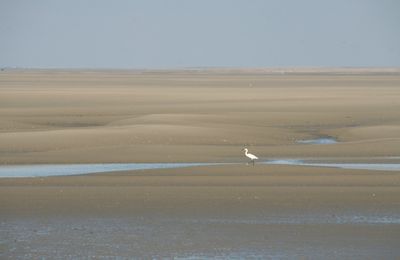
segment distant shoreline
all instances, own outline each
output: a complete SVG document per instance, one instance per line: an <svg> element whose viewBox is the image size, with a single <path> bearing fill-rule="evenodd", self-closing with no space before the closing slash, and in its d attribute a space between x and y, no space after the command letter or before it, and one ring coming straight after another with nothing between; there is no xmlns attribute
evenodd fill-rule
<svg viewBox="0 0 400 260"><path fill-rule="evenodd" d="M115 72L119 73L123 72L130 73L192 73L197 74L208 73L223 74L227 73L252 74L263 75L261 74L270 75L319 75L317 74L329 75L396 75L400 74L400 67L242 67L244 68L236 67L198 67L176 68L153 68L149 69L143 68L29 68L7 67L2 67L0 72L23 72L27 71L32 72L87 72L91 73L102 72Z"/></svg>

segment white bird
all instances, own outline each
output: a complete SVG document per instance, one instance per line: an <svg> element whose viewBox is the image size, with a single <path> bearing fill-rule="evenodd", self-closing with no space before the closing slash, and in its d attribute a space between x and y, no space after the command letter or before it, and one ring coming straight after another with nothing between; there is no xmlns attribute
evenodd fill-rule
<svg viewBox="0 0 400 260"><path fill-rule="evenodd" d="M248 153L248 149L247 148L243 148L245 149L241 150L245 152L245 156L249 158L253 164L253 165L255 164L255 160L259 159L258 157L250 153Z"/></svg>

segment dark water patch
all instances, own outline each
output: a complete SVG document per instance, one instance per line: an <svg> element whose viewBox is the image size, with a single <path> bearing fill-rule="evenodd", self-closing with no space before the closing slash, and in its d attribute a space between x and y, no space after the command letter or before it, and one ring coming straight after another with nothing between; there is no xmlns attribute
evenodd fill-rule
<svg viewBox="0 0 400 260"><path fill-rule="evenodd" d="M192 220L192 223L209 223L232 224L264 225L274 225L278 224L281 225L285 224L290 225L321 225L330 224L337 225L341 224L362 225L381 225L385 224L390 225L400 225L400 216L396 215L349 215L321 215L311 214L309 215L279 216L271 216L260 218L210 218L206 220Z"/></svg>
<svg viewBox="0 0 400 260"><path fill-rule="evenodd" d="M0 253L1 259L87 259L91 258L108 259L297 259L301 256L306 259L396 259L400 252L397 244L399 215L383 212L377 215L365 214L338 214L334 216L319 213L295 214L291 213L279 215L267 214L259 218L253 217L223 216L216 218L207 214L190 218L182 216L143 217L137 215L122 217L56 217L48 219L22 218L2 220L0 224L0 242L3 249ZM362 240L359 234L363 234Z"/></svg>

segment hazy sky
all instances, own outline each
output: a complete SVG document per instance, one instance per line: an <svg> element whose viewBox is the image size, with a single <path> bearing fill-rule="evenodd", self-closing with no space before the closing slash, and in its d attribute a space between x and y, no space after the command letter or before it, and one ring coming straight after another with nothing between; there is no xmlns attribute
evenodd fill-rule
<svg viewBox="0 0 400 260"><path fill-rule="evenodd" d="M104 0L0 0L0 66L84 68L161 68L227 66L238 67L319 66L400 66L400 1L396 0L258 0Z"/></svg>

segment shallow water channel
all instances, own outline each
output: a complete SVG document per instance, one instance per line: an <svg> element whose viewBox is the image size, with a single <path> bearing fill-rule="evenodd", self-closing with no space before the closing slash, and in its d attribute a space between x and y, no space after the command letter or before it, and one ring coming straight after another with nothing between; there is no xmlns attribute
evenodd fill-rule
<svg viewBox="0 0 400 260"><path fill-rule="evenodd" d="M63 176L76 175L95 173L121 171L136 170L165 169L200 166L224 165L233 163L105 163L101 164L49 164L27 165L4 165L0 166L0 178L29 177ZM261 164L278 165L309 166L314 167L330 167L348 169L379 170L386 171L400 171L400 163L346 163L320 162L315 162L303 160L291 159L278 159L274 160L264 161L257 162Z"/></svg>
<svg viewBox="0 0 400 260"><path fill-rule="evenodd" d="M0 166L0 177L34 177L57 176L79 175L83 174L107 172L135 170L164 169L197 166L215 165L217 163L98 163L94 164L48 164L26 165L12 165Z"/></svg>
<svg viewBox="0 0 400 260"><path fill-rule="evenodd" d="M307 139L295 141L300 144L312 144L316 145L331 144L335 144L339 142L334 138L332 137L320 137L322 138L312 139Z"/></svg>

